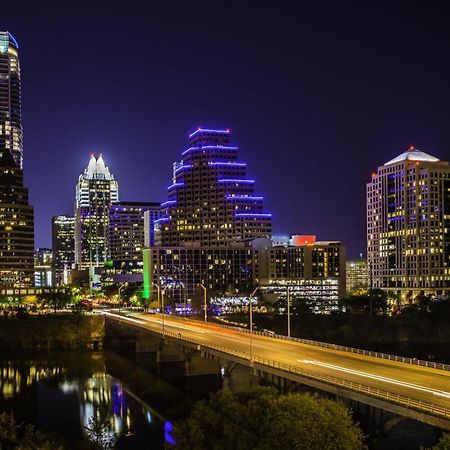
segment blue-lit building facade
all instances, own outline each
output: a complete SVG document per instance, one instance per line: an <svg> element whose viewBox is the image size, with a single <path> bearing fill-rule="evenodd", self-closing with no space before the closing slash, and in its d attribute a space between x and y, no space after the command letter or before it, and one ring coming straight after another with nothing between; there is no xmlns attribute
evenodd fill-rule
<svg viewBox="0 0 450 450"><path fill-rule="evenodd" d="M167 294L178 300L193 298L199 294L201 283L211 292L224 292L232 288L250 293L257 279L256 254L250 245L255 238L271 238L271 214L264 210L263 197L255 194L255 181L247 176L246 164L238 159L238 147L230 143L230 131L199 128L189 135L188 148L183 151L181 161L174 164L172 184L168 188L168 199L161 204L161 217L155 220L155 246L144 249L144 293L154 291L155 283L165 287Z"/></svg>
<svg viewBox="0 0 450 450"><path fill-rule="evenodd" d="M238 147L230 144L230 130L215 130L199 128L189 135L189 146L182 154L181 162L174 164L172 184L168 188L168 199L161 206L162 217L155 222L155 245L160 246L182 246L191 242L196 242L203 246L232 246L260 237L271 237L271 214L265 211L263 205L263 197L255 194L255 180L248 178L246 164L238 159Z"/></svg>

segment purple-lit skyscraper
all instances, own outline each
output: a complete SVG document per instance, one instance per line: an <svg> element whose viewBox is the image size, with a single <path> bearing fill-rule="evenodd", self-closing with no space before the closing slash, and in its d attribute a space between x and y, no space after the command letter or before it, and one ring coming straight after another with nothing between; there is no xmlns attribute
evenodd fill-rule
<svg viewBox="0 0 450 450"><path fill-rule="evenodd" d="M255 181L246 176L246 163L238 161L238 147L230 145L230 130L215 130L199 128L189 135L189 147L182 154L181 162L174 164L172 185L168 187L168 200L161 205L163 215L155 223L155 244L161 246L181 246L194 242L204 246L231 246L260 237L271 237L271 215L263 210L263 197L255 195Z"/></svg>

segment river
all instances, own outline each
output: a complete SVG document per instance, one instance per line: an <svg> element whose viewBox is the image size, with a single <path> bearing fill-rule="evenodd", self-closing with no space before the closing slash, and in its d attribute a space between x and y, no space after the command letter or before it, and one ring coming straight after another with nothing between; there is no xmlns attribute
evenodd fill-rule
<svg viewBox="0 0 450 450"><path fill-rule="evenodd" d="M119 354L106 352L63 352L4 354L0 355L0 412L12 413L17 421L32 423L45 432L57 433L63 436L68 448L80 449L84 447L94 420L101 421L104 434L114 441L116 449L139 449L144 448L159 449L170 448L173 438L171 431L174 421L187 416L194 400L206 396L209 391L214 391L221 386L220 377L204 377L188 381L183 377L181 368L176 363L160 368L150 360L143 360L139 364Z"/></svg>

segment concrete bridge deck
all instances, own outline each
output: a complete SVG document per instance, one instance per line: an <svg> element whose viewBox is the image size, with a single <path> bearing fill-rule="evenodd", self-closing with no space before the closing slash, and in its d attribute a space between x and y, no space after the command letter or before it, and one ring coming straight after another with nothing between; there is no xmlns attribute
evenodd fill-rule
<svg viewBox="0 0 450 450"><path fill-rule="evenodd" d="M199 350L210 357L224 358L254 367L255 373L262 377L271 376L302 383L334 394L370 405L442 428L450 430L450 371L411 364L323 347L254 334L251 339L248 332L165 315L164 322L162 316L144 314L120 315L114 311L103 311L107 316L116 321L160 336L164 333L166 338L193 349Z"/></svg>

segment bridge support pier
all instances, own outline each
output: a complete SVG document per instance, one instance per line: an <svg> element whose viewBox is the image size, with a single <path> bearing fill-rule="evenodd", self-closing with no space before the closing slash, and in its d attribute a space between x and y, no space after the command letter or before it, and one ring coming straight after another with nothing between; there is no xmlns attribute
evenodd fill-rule
<svg viewBox="0 0 450 450"><path fill-rule="evenodd" d="M234 362L224 361L222 362L223 374L223 389L228 389L232 391L237 391L251 388L259 385L259 378L255 373L253 367L245 366Z"/></svg>
<svg viewBox="0 0 450 450"><path fill-rule="evenodd" d="M200 352L192 352L188 354L184 362L185 366L185 375L188 377L192 376L213 375L220 375L220 366L218 362L212 359L208 359L203 356Z"/></svg>

